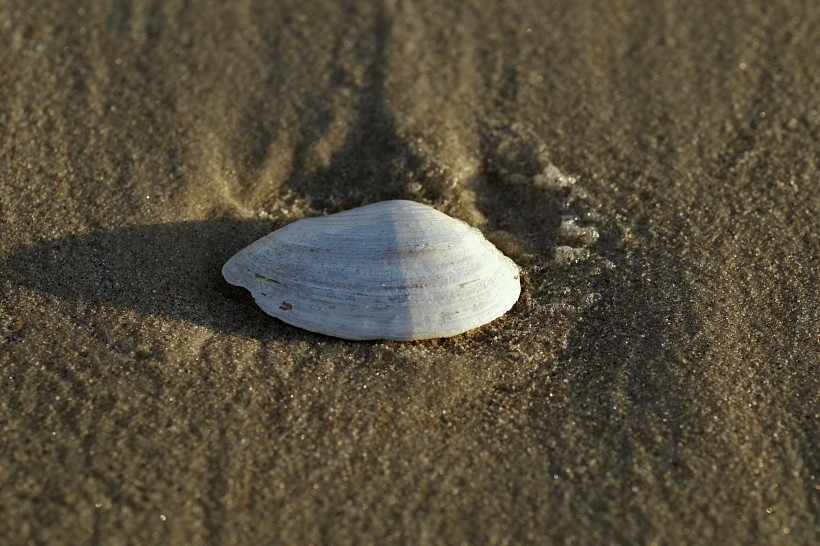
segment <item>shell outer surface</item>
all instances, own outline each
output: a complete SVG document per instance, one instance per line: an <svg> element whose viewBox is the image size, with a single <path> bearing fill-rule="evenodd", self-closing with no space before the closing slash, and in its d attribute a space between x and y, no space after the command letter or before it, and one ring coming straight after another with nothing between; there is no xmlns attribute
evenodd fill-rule
<svg viewBox="0 0 820 546"><path fill-rule="evenodd" d="M394 200L381 202L327 216L299 220L260 239L235 254L223 267L222 272L227 282L248 289L263 311L287 323L310 331L352 340L386 339L395 340L414 340L453 336L481 326L501 316L511 308L520 295L519 269L476 229L431 207L411 201Z"/></svg>

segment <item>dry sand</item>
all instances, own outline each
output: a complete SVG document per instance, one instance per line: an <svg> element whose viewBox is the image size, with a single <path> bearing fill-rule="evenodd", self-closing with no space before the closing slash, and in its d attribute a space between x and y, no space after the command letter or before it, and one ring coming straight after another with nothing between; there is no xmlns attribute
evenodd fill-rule
<svg viewBox="0 0 820 546"><path fill-rule="evenodd" d="M819 544L820 509L820 8L816 2L385 1L155 2L0 1L0 532L5 544L505 544ZM507 316L467 336L419 343L352 343L299 331L261 313L246 292L222 281L219 268L232 253L267 232L301 217L333 212L388 198L418 199L477 226L524 269L522 298Z"/></svg>

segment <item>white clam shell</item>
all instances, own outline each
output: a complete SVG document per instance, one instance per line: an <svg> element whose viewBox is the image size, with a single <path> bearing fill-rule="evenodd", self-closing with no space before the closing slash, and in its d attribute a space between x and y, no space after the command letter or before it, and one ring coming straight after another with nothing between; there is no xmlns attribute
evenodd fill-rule
<svg viewBox="0 0 820 546"><path fill-rule="evenodd" d="M453 336L483 325L501 316L513 306L520 294L519 270L517 266L484 238L480 231L428 206L410 201L395 200L377 203L328 216L299 220L260 239L234 255L223 267L223 276L229 283L246 288L265 312L289 324L311 331L342 338L358 340L375 339L412 340Z"/></svg>

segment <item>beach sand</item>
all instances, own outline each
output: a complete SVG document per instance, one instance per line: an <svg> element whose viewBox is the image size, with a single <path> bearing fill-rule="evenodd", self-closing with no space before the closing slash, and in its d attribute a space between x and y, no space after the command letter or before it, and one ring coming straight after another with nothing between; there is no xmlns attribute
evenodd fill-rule
<svg viewBox="0 0 820 546"><path fill-rule="evenodd" d="M813 2L604 2L572 1L188 2L180 1L0 2L0 534L7 544L819 544L820 530L820 10ZM270 231L296 220L391 198L419 200L475 226L522 267L522 297L506 316L465 336L422 342L349 342L301 331L262 314L246 291L224 283L219 269L234 252Z"/></svg>

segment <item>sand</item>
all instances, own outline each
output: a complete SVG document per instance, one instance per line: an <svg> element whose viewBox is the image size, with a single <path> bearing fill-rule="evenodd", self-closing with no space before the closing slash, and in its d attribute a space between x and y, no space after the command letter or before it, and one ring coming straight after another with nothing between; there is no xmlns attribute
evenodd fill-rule
<svg viewBox="0 0 820 546"><path fill-rule="evenodd" d="M0 534L7 544L818 544L820 532L820 10L814 2L589 2L585 1L183 2L1 2L0 9ZM219 270L229 256L258 237L291 221L392 198L417 199L478 227L522 268L523 296L507 316L465 336L424 342L348 342L297 330L261 313L246 291L225 284Z"/></svg>

